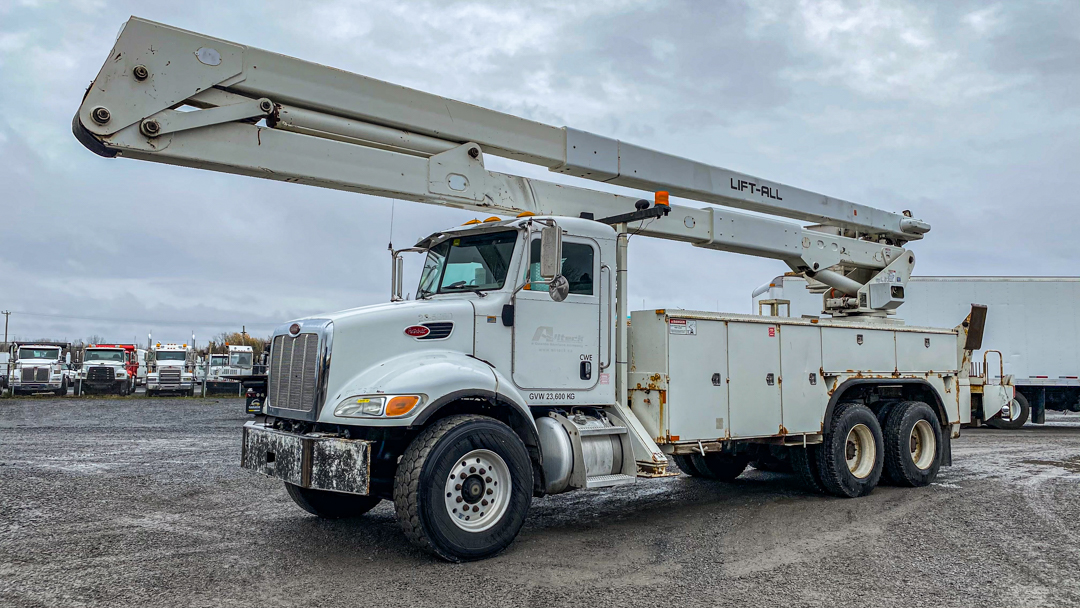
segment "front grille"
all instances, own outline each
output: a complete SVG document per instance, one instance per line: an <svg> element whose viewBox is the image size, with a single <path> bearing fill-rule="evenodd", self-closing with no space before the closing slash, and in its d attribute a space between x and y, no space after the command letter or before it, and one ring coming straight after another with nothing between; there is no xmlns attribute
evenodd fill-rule
<svg viewBox="0 0 1080 608"><path fill-rule="evenodd" d="M38 368L22 368L21 380L25 383L40 382L48 382L50 373L49 372L49 368L36 367Z"/></svg>
<svg viewBox="0 0 1080 608"><path fill-rule="evenodd" d="M86 379L90 381L114 381L114 368L105 366L97 366L88 368Z"/></svg>
<svg viewBox="0 0 1080 608"><path fill-rule="evenodd" d="M49 367L23 367L23 382L49 382Z"/></svg>
<svg viewBox="0 0 1080 608"><path fill-rule="evenodd" d="M426 335L418 338L420 340L432 340L443 339L449 337L453 330L454 324L453 322L433 322L421 324L426 327L431 331Z"/></svg>
<svg viewBox="0 0 1080 608"><path fill-rule="evenodd" d="M181 376L181 372L180 368L175 367L159 368L159 383L162 385L173 385L177 386L180 384Z"/></svg>
<svg viewBox="0 0 1080 608"><path fill-rule="evenodd" d="M283 335L274 337L270 364L268 401L272 407L306 412L310 412L315 406L319 365L319 335L312 333L301 333L294 337Z"/></svg>

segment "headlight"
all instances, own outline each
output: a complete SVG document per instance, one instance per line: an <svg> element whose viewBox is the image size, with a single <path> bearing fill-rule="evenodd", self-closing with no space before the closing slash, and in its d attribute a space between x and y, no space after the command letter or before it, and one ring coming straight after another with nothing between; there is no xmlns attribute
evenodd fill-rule
<svg viewBox="0 0 1080 608"><path fill-rule="evenodd" d="M360 418L365 417L400 417L406 415L424 401L424 395L401 395L399 396L354 396L342 401L335 410L335 416Z"/></svg>
<svg viewBox="0 0 1080 608"><path fill-rule="evenodd" d="M126 375L127 374L123 371L117 371L115 375L115 377L120 378L124 378Z"/></svg>

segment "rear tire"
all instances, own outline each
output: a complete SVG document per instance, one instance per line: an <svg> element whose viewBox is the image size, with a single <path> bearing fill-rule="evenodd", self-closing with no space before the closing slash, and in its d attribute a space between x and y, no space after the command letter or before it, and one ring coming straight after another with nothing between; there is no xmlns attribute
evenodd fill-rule
<svg viewBox="0 0 1080 608"><path fill-rule="evenodd" d="M338 519L356 517L363 515L382 502L378 497L349 494L300 487L286 482L285 487L288 494L298 506L309 513L325 519Z"/></svg>
<svg viewBox="0 0 1080 608"><path fill-rule="evenodd" d="M524 522L531 500L533 489L532 462L522 441L507 425L493 418L477 415L455 415L437 421L423 431L414 439L401 458L395 477L393 495L398 520L407 538L416 546L451 562L469 561L491 557L512 543Z"/></svg>
<svg viewBox="0 0 1080 608"><path fill-rule="evenodd" d="M943 446L941 426L937 416L929 405L923 402L910 401L900 403L890 411L883 431L884 441L884 474L887 480L898 486L919 487L928 485L935 479L940 467Z"/></svg>
<svg viewBox="0 0 1080 608"><path fill-rule="evenodd" d="M793 473L793 466L790 460L778 458L774 456L766 456L755 459L749 463L755 469L766 472L779 473Z"/></svg>
<svg viewBox="0 0 1080 608"><path fill-rule="evenodd" d="M61 387L55 391L55 396L66 396L68 392L68 387L66 378L61 380Z"/></svg>
<svg viewBox="0 0 1080 608"><path fill-rule="evenodd" d="M819 468L821 444L802 447L791 447L788 460L801 485L807 490L817 493L826 493L821 481Z"/></svg>
<svg viewBox="0 0 1080 608"><path fill-rule="evenodd" d="M718 453L711 453L704 456L697 454L692 455L694 466L707 478L725 482L731 482L744 472L749 463L749 457L742 455L734 455Z"/></svg>
<svg viewBox="0 0 1080 608"><path fill-rule="evenodd" d="M855 403L844 403L836 406L821 447L819 469L822 484L827 492L839 497L852 498L868 495L878 485L883 469L883 441L880 425L874 413L868 407Z"/></svg>
<svg viewBox="0 0 1080 608"><path fill-rule="evenodd" d="M1021 428L1028 420L1030 416L1030 405L1027 399L1017 391L1015 394L1015 401L1019 404L1021 409L1020 414L1015 420L1010 421L1004 420L999 416L993 418L985 423L989 427L1001 430L1013 430Z"/></svg>
<svg viewBox="0 0 1080 608"><path fill-rule="evenodd" d="M693 460L692 455L672 455L671 457L681 471L686 474L693 477L704 477L705 475L700 471L696 467Z"/></svg>

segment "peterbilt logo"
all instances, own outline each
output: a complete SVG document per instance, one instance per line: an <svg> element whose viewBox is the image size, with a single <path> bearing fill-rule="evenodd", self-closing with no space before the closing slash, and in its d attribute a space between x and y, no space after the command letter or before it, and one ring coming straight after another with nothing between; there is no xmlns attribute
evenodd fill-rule
<svg viewBox="0 0 1080 608"><path fill-rule="evenodd" d="M430 329L428 327L421 325L413 325L415 326L410 326L404 329L404 333L409 336L416 338L422 337L427 335L430 333Z"/></svg>
<svg viewBox="0 0 1080 608"><path fill-rule="evenodd" d="M301 328L299 324L295 323L293 323L289 328L289 333L294 336L298 334L299 333Z"/></svg>

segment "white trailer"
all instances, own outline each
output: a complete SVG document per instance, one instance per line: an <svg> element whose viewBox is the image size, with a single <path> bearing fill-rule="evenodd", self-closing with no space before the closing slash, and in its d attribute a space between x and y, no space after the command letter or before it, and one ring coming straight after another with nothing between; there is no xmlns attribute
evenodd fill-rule
<svg viewBox="0 0 1080 608"><path fill-rule="evenodd" d="M935 277L915 276L908 283L908 301L903 310L904 318L911 324L933 326L945 323L975 303L986 304L989 309L983 343L988 349L974 353L972 376L985 376L991 381L1011 378L1016 390L1019 409L1013 420L991 420L993 426L1015 428L1029 421L1043 424L1046 410L1080 412L1080 277L939 276ZM775 278L754 292L755 311L761 302L784 301L791 316L819 315L822 309L822 286L812 292L804 278L785 274Z"/></svg>
<svg viewBox="0 0 1080 608"><path fill-rule="evenodd" d="M808 486L847 498L869 494L883 475L902 485L925 486L951 461L950 441L970 418L967 359L979 344L985 307L960 315L943 329L906 327L889 315L902 304L915 257L907 246L931 229L917 219L699 163L567 127L555 127L133 17L122 31L72 123L75 136L95 153L287 181L472 210L494 216L430 235L408 249L427 256L415 301L401 298L401 251L393 252L392 302L289 321L272 333L265 421L245 424L242 466L281 479L297 506L321 517L360 516L384 499L393 500L402 527L411 542L451 561L485 558L501 550L517 536L532 496L633 483L641 476L664 475L671 456L690 474L727 482L764 455L788 460ZM670 310L634 311L632 332L626 322L629 232L710 249L774 258L837 289L831 319L813 321ZM539 165L558 173L650 191L648 200L486 170L488 153ZM716 203L814 224L729 211ZM669 193L694 203L671 203Z"/></svg>

